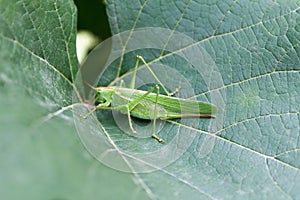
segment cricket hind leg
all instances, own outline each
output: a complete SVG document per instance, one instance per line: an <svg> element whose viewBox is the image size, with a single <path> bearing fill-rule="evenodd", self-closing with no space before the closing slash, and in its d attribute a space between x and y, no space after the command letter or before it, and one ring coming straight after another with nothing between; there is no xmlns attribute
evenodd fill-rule
<svg viewBox="0 0 300 200"><path fill-rule="evenodd" d="M152 70L148 64L144 59L142 56L138 55L135 57L137 58L137 62L135 67L137 68L138 62L138 60L141 60L146 67L154 78L162 88L165 93L169 96L171 96L177 93L177 91L176 93L177 89L173 92L169 92L166 88L158 78L154 72ZM136 74L136 70L135 68L135 72ZM179 89L178 90L179 92Z"/></svg>
<svg viewBox="0 0 300 200"><path fill-rule="evenodd" d="M129 88L134 89L135 87L135 82L137 70L139 64L139 60L141 60L150 72L151 74L158 83L162 88L165 93L169 96L173 96L178 93L181 88L182 87L177 87L174 91L170 92L166 89L166 88L158 78L147 63L142 56L138 55L136 57L136 61L132 78L130 83Z"/></svg>
<svg viewBox="0 0 300 200"><path fill-rule="evenodd" d="M125 84L124 80L122 78L120 81L119 87L126 87Z"/></svg>
<svg viewBox="0 0 300 200"><path fill-rule="evenodd" d="M168 96L173 96L178 93L179 93L179 92L181 88L180 86L175 89L175 90L168 94Z"/></svg>
<svg viewBox="0 0 300 200"><path fill-rule="evenodd" d="M170 120L174 119L187 118L213 118L215 117L209 114L192 114L176 113L171 113L173 112L169 113L167 117L161 118L159 119L164 120Z"/></svg>

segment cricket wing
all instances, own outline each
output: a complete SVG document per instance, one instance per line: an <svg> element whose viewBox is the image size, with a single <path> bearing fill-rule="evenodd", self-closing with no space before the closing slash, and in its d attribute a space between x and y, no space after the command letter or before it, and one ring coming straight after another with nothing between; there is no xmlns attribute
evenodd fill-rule
<svg viewBox="0 0 300 200"><path fill-rule="evenodd" d="M159 118L164 119L168 118L167 113L167 112L164 107L158 104L157 103L155 107L155 102L152 101L146 98L142 98L132 110L130 110L130 115L139 118L152 120L150 119ZM125 88L118 88L113 96L112 101L112 105L114 106L127 105L139 98L147 92L144 91ZM121 113L126 114L126 111L127 110L124 109L120 110Z"/></svg>
<svg viewBox="0 0 300 200"><path fill-rule="evenodd" d="M163 107L158 104L156 105L156 109L155 107L155 103L146 99L142 99L130 112L130 115L138 118L151 120L152 119L157 118L164 119L168 119L168 113Z"/></svg>
<svg viewBox="0 0 300 200"><path fill-rule="evenodd" d="M217 107L212 104L204 102L178 98L166 96L164 95L160 95L157 102L159 105L164 107L168 112L179 113L183 115L190 116L188 115L192 116L200 114L204 114L203 116L206 114L213 114L217 112ZM146 97L150 100L154 103L155 101L156 94L152 94Z"/></svg>

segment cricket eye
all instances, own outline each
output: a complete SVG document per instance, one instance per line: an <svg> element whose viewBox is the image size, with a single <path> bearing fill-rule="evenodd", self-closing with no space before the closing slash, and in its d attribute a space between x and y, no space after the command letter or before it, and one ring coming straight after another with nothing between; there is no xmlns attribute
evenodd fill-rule
<svg viewBox="0 0 300 200"><path fill-rule="evenodd" d="M106 99L104 98L102 93L100 92L99 91L98 99L98 103L100 103L101 104L106 102Z"/></svg>

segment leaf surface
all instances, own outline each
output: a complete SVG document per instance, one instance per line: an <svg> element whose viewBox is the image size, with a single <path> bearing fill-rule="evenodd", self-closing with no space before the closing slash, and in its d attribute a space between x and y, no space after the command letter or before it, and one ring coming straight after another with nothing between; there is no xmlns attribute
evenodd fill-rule
<svg viewBox="0 0 300 200"><path fill-rule="evenodd" d="M121 173L101 165L87 153L80 142L72 120L70 109L72 105L72 94L74 87L73 83L78 67L75 48L76 25L77 11L72 1L66 0L56 1L48 0L44 1L16 0L0 0L0 133L0 178L0 189L1 199L96 199L116 199L120 195L127 199L142 199L147 198L142 190L138 189L130 174ZM118 190L118 195L113 191ZM114 190L111 189L114 184Z"/></svg>
<svg viewBox="0 0 300 200"><path fill-rule="evenodd" d="M299 166L300 95L299 24L299 2L273 1L256 2L252 1L177 1L173 2L163 1L142 1L134 2L113 1L107 1L109 18L112 31L115 34L128 30L134 32L137 28L148 27L163 27L186 34L195 40L194 45L199 45L207 51L214 61L221 75L224 86L211 89L204 88L197 76L191 71L185 71L183 66L177 66L175 61L170 64L190 78L191 84L195 90L196 97L200 98L214 91L220 91L223 95L224 106L223 111L224 123L212 134L199 131L191 146L180 159L169 166L156 172L142 175L154 194L160 199L181 199L185 198L194 199L238 199L242 198L251 199L259 198L268 199L297 199L300 195L298 190L300 181ZM144 52L143 56L149 57L148 62L152 62L151 53ZM159 56L154 59L162 59L168 56L167 52L164 56ZM183 127L194 130L195 127Z"/></svg>

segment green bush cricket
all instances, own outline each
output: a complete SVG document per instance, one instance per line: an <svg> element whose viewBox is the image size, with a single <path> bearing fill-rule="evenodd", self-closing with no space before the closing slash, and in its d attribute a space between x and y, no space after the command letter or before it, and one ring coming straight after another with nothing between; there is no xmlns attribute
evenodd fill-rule
<svg viewBox="0 0 300 200"><path fill-rule="evenodd" d="M198 101L173 97L171 96L179 91L177 89L171 93L169 92L157 77L146 62L141 56L137 56L133 76L130 83L129 88L124 87L124 83L121 81L121 86L98 87L94 87L87 83L96 93L94 98L96 106L86 115L82 118L87 118L92 113L98 109L107 109L116 110L127 115L130 128L133 133L136 133L132 125L132 121L130 115L142 119L149 120L153 120L152 131L152 137L156 139L159 143L164 141L155 134L156 119L164 120L180 118L212 118L211 114L217 113L217 107L209 103ZM135 81L139 60L141 60L150 72L157 82L157 84L147 91L134 89L135 85ZM160 86L167 95L160 94Z"/></svg>

